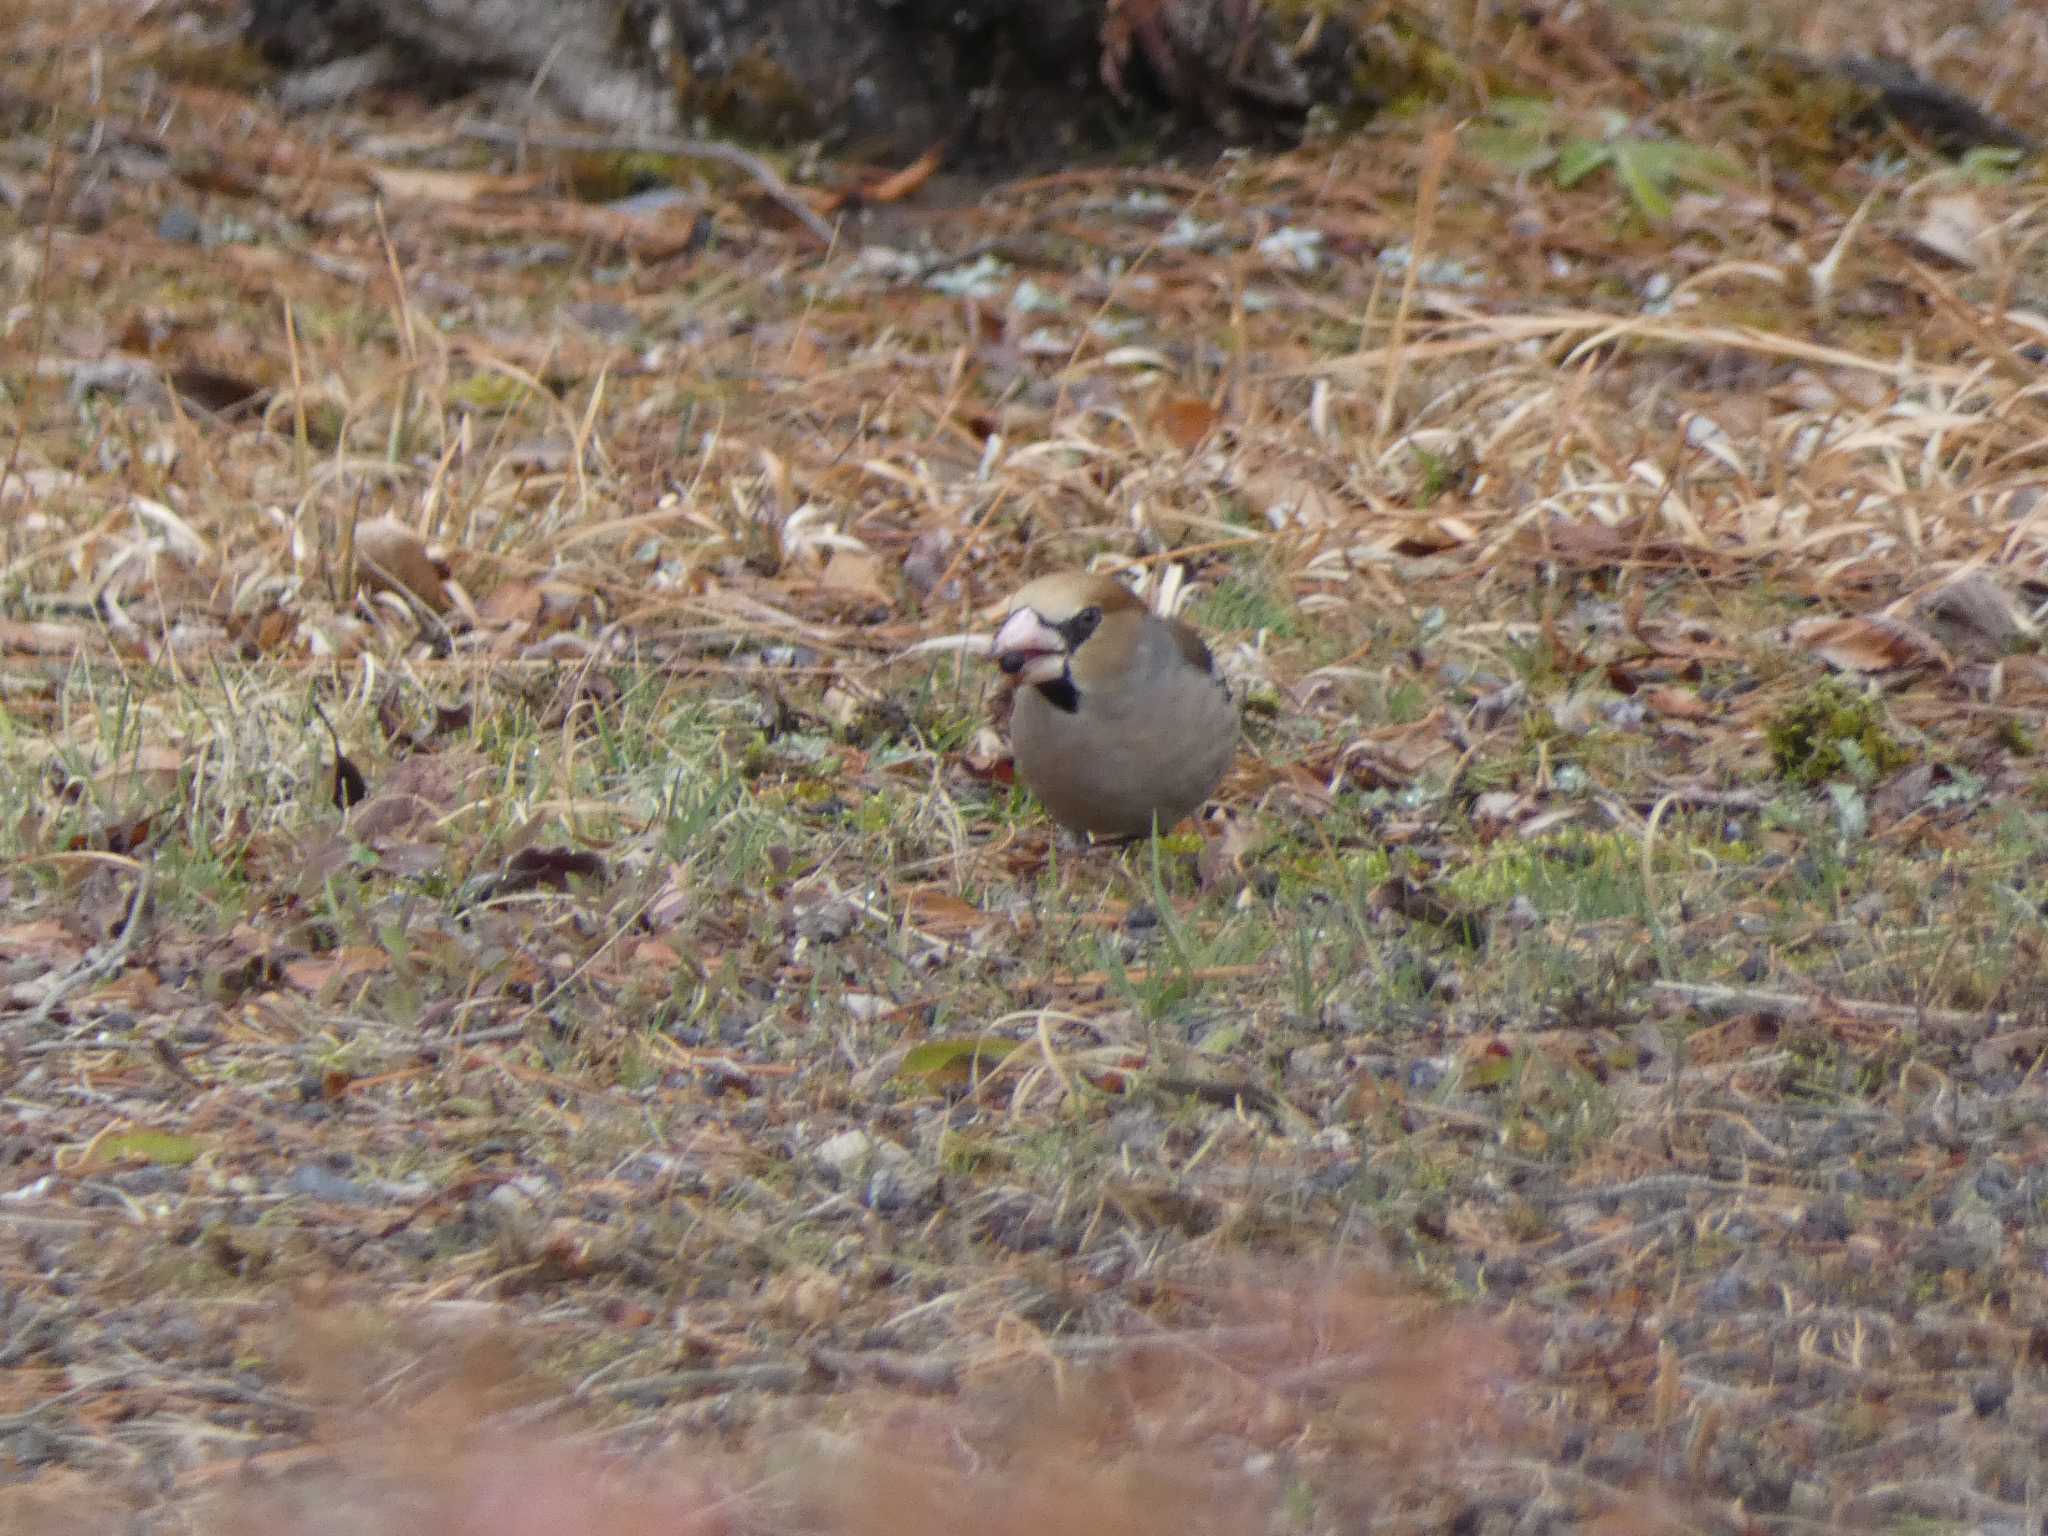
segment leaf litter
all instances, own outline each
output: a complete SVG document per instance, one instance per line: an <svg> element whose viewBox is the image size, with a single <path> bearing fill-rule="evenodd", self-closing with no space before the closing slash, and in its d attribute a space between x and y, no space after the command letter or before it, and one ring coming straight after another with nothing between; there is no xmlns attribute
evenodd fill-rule
<svg viewBox="0 0 2048 1536"><path fill-rule="evenodd" d="M692 169L651 212L579 203L566 154L415 102L287 116L195 62L234 46L229 6L10 10L6 381L14 416L0 496L5 1221L0 1503L14 1529L504 1530L1099 1526L1104 1529L2021 1528L2038 1523L2043 1346L2041 602L2036 173L1840 117L1672 22L1593 7L1517 18L1403 7L1458 52L1441 115L1491 92L1490 141L1426 132L1431 104L1293 149L961 187L936 163L791 173L835 240L763 213L747 175ZM971 638L1028 575L1087 562L1122 571L1199 624L1246 707L1249 743L1210 818L1128 851L1064 847L1007 772ZM1935 47L1946 79L2025 128L2033 29L1942 4L1891 22L1828 4L1757 23L1846 54ZM1170 7L1121 9L1113 80L1125 86ZM1500 141L1540 120L1547 155L1515 168Z"/></svg>

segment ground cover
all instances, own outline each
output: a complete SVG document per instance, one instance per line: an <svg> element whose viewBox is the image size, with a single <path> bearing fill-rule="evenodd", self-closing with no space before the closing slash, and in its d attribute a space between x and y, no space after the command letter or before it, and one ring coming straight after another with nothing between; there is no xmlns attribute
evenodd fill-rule
<svg viewBox="0 0 2048 1536"><path fill-rule="evenodd" d="M2044 1303L2042 598L2041 183L2025 150L1947 141L1815 59L1890 48L2024 131L2048 60L2039 19L1951 3L1881 22L1859 6L1388 9L1389 111L1289 151L1089 166L996 184L778 161L794 192L740 168L472 133L487 104L375 100L290 118L234 43L226 5L11 7L4 84L6 458L0 472L1 1505L20 1526L181 1530L950 1529L2015 1529L2040 1523ZM1007 772L976 637L1028 576L1088 562L1122 570L1201 627L1245 703L1248 746L1209 818L1143 848L1064 847Z"/></svg>

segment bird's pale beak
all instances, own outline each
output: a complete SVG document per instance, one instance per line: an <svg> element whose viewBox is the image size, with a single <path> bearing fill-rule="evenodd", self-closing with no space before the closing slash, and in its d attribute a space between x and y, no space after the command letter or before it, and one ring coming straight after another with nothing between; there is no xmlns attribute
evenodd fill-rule
<svg viewBox="0 0 2048 1536"><path fill-rule="evenodd" d="M1040 684L1055 681L1064 673L1067 663L1067 650L1065 638L1030 608L1020 608L1008 617L995 635L991 655L1004 672L1024 684Z"/></svg>

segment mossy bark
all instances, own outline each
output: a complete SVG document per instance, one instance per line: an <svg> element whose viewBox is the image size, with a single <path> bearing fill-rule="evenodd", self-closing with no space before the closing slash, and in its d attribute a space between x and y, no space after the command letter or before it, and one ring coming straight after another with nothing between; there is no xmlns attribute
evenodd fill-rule
<svg viewBox="0 0 2048 1536"><path fill-rule="evenodd" d="M377 49L392 68L457 90L495 78L537 88L557 108L596 122L637 129L703 128L764 143L821 140L834 149L904 154L945 143L958 159L1020 163L1098 149L1161 126L1197 128L1237 139L1287 133L1318 103L1344 108L1359 74L1342 3L1317 20L1302 7L1256 6L1245 0L252 0L250 34L274 60L302 69Z"/></svg>

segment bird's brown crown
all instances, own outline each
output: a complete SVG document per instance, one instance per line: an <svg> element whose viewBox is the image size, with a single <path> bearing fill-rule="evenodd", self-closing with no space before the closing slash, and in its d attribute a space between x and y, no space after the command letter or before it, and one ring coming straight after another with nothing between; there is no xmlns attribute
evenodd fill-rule
<svg viewBox="0 0 2048 1536"><path fill-rule="evenodd" d="M1041 577L1029 583L1016 594L1008 606L1011 613L1029 608L1051 625L1058 626L1090 606L1098 607L1106 614L1122 611L1146 612L1144 601L1112 576L1096 573L1062 572Z"/></svg>

